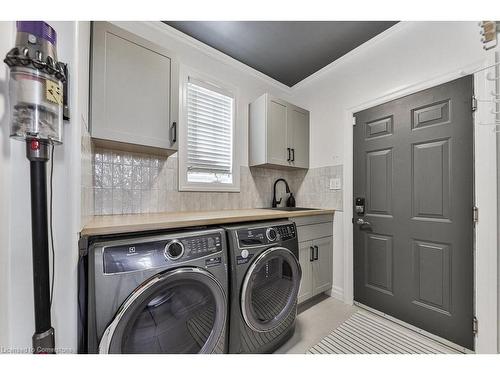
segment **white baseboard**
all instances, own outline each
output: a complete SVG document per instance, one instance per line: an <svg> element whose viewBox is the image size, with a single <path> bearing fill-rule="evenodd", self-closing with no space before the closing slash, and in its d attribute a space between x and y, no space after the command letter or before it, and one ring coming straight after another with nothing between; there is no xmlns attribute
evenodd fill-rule
<svg viewBox="0 0 500 375"><path fill-rule="evenodd" d="M329 291L325 292L327 294L333 298L337 299L343 302L344 302L344 293L343 288L337 287L338 286L333 286Z"/></svg>

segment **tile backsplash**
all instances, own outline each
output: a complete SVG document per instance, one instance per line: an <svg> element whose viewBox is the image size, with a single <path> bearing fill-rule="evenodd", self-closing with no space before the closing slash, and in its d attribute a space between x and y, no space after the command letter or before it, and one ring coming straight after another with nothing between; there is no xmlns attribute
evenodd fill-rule
<svg viewBox="0 0 500 375"><path fill-rule="evenodd" d="M342 176L342 166L315 168L307 171L299 170L278 170L265 168L241 167L240 175L241 181L241 189L239 193L210 192L178 192L178 160L175 155L168 158L156 155L142 154L96 148L93 153L92 167L93 171L94 215L142 213L247 208L270 207L272 198L272 185L277 178L282 177L287 180L299 206L320 207L342 209L342 190L328 190L329 178ZM277 196L284 196L284 184L280 183L277 189Z"/></svg>

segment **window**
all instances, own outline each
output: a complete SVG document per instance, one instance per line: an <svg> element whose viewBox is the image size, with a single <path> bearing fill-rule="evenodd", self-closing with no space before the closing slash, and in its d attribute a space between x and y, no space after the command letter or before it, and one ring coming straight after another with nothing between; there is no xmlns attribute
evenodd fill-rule
<svg viewBox="0 0 500 375"><path fill-rule="evenodd" d="M189 77L185 82L183 106L183 119L180 148L179 173L180 190L197 191L239 191L238 174L235 167L234 147L235 99L231 92L217 85Z"/></svg>

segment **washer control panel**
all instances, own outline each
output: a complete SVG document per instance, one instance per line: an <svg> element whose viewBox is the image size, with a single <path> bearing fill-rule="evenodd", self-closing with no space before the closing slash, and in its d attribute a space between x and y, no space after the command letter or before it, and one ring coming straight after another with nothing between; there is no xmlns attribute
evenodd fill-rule
<svg viewBox="0 0 500 375"><path fill-rule="evenodd" d="M296 237L296 228L294 223L288 223L290 224L279 225L268 227L254 228L242 229L237 231L239 248L248 247L253 247L267 245L281 241L285 241L293 239Z"/></svg>
<svg viewBox="0 0 500 375"><path fill-rule="evenodd" d="M220 232L195 236L191 236L146 242L142 242L130 243L125 245L107 246L103 248L103 261L104 273L109 274L136 271L161 267L170 262L183 262L203 257L212 254L217 253L223 250L223 239Z"/></svg>
<svg viewBox="0 0 500 375"><path fill-rule="evenodd" d="M164 254L166 258L168 258L172 260L176 260L180 258L184 255L185 249L183 243L177 240L173 240L169 242L165 245L165 247Z"/></svg>

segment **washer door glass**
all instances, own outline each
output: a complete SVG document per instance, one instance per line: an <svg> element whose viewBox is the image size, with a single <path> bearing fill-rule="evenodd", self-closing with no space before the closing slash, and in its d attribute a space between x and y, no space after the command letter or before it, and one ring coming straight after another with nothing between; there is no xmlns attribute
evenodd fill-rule
<svg viewBox="0 0 500 375"><path fill-rule="evenodd" d="M224 333L226 317L226 299L225 294L220 285L207 271L196 268L183 268L157 275L141 286L126 300L112 323L107 329L101 341L100 352L115 353L210 353L216 351L221 337Z"/></svg>
<svg viewBox="0 0 500 375"><path fill-rule="evenodd" d="M267 250L260 254L248 270L243 283L241 299L242 313L245 321L249 327L256 331L263 332L274 329L282 323L296 307L297 299L301 277L301 270L297 259L291 251L282 247L275 247Z"/></svg>

